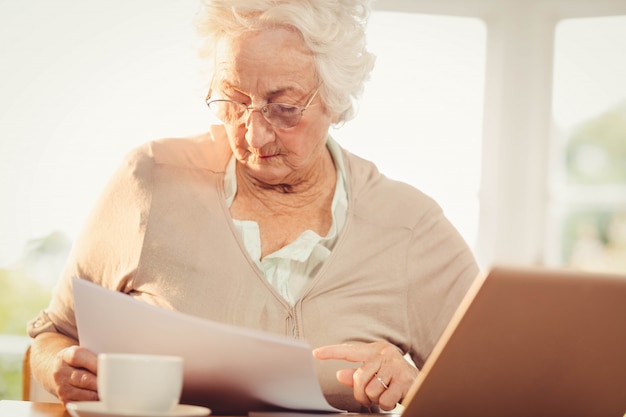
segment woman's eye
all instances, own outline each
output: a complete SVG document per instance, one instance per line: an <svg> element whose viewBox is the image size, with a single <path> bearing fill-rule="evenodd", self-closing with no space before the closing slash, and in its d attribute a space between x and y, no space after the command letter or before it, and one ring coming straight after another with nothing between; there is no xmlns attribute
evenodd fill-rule
<svg viewBox="0 0 626 417"><path fill-rule="evenodd" d="M295 106L276 103L273 104L274 108L275 106L275 111L280 113L283 114L292 114L297 112L298 108Z"/></svg>

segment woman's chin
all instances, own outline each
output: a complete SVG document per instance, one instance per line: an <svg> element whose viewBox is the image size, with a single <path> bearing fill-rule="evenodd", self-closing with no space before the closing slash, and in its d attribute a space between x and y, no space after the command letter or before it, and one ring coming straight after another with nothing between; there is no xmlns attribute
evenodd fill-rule
<svg viewBox="0 0 626 417"><path fill-rule="evenodd" d="M255 180L268 186L277 186L283 184L288 173L288 170L281 166L281 167L268 164L261 161L261 163L245 164L245 168L249 176Z"/></svg>

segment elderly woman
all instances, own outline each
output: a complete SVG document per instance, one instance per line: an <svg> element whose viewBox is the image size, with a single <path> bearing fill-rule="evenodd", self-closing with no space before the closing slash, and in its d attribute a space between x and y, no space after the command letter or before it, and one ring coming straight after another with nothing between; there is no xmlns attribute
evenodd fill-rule
<svg viewBox="0 0 626 417"><path fill-rule="evenodd" d="M322 390L332 406L355 411L377 405L388 411L401 401L478 271L471 252L436 203L416 189L381 175L373 164L349 153L329 136L329 126L346 122L353 114L353 100L359 95L375 60L365 49L365 3L355 0L205 0L197 21L213 71L206 103L221 122L199 137L154 141L130 153L104 191L73 250L49 307L29 324L30 335L34 337L31 356L35 377L63 401L97 399L95 354L78 345L70 279L76 276L156 305L213 320L304 339L313 346Z"/></svg>

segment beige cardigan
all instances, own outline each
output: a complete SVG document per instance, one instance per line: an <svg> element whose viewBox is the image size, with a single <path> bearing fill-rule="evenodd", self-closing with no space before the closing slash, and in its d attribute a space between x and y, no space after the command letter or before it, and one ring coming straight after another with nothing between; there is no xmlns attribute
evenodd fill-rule
<svg viewBox="0 0 626 417"><path fill-rule="evenodd" d="M144 145L130 154L105 188L73 250L67 266L55 290L50 306L29 324L29 334L33 336L46 331L56 331L77 338L70 278L80 277L156 305L216 321L263 330L307 340L313 347L344 342L368 342L385 339L410 355L419 368L423 364L478 270L470 250L435 202L411 186L383 177L373 164L344 151L349 201L347 221L332 254L313 279L300 300L292 308L271 286L249 257L231 219L224 197L223 174L231 152L223 131L215 126L210 133L196 138L161 140ZM359 410L350 390L335 380L335 370L347 365L334 361L317 363L322 388L330 403L342 409Z"/></svg>

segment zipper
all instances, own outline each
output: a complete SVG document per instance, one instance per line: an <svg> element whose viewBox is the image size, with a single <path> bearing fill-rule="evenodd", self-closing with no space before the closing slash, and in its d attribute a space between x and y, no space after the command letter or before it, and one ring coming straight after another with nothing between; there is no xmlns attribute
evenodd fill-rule
<svg viewBox="0 0 626 417"><path fill-rule="evenodd" d="M298 339L299 337L296 318L293 309L290 309L287 314L286 323L286 333L295 339Z"/></svg>

